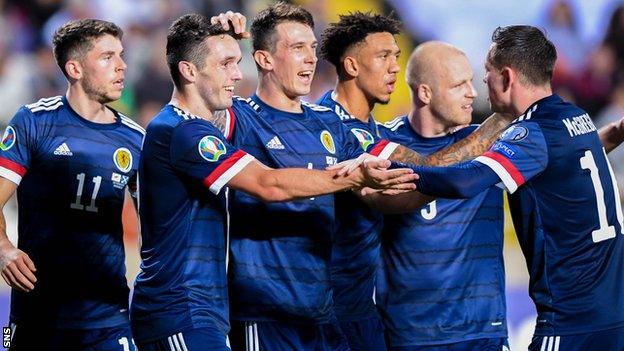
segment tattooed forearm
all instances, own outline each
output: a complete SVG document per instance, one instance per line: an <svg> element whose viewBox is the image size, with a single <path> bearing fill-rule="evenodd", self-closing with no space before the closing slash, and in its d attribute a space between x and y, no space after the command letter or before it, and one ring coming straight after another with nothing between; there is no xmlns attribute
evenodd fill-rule
<svg viewBox="0 0 624 351"><path fill-rule="evenodd" d="M213 125L223 133L225 133L226 124L227 120L227 115L225 110L220 110L213 112L212 116L209 120Z"/></svg>
<svg viewBox="0 0 624 351"><path fill-rule="evenodd" d="M420 165L424 164L425 156L422 155L404 146L400 145L393 151L394 152L390 155L389 159L393 161L403 162L403 163Z"/></svg>
<svg viewBox="0 0 624 351"><path fill-rule="evenodd" d="M425 157L407 148L400 146L391 154L390 159L396 161L420 165L437 166L443 166L457 163L469 160L478 156L485 152L514 117L507 115L493 114L475 131L465 138L435 153Z"/></svg>
<svg viewBox="0 0 624 351"><path fill-rule="evenodd" d="M427 157L426 164L434 166L441 166L454 164L472 159L484 153L513 119L513 117L509 115L493 114L483 122L479 128L465 138Z"/></svg>

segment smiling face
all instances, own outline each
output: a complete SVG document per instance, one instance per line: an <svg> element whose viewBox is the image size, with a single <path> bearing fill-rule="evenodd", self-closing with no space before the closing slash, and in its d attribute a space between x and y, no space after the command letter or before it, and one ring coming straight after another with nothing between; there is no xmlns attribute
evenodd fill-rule
<svg viewBox="0 0 624 351"><path fill-rule="evenodd" d="M212 111L221 110L231 106L233 97L235 84L243 78L238 65L241 59L241 51L238 43L232 36L223 34L212 36L207 38L204 43L207 47L207 53L202 69L198 73L196 84L198 88L199 94L204 101L207 107Z"/></svg>
<svg viewBox="0 0 624 351"><path fill-rule="evenodd" d="M437 72L437 77L432 87L432 96L430 107L435 116L441 120L448 126L455 126L469 124L472 118L472 104L477 95L477 93L472 84L473 76L473 72L468 60L464 54L460 52L452 52L447 55L438 62L436 70Z"/></svg>
<svg viewBox="0 0 624 351"><path fill-rule="evenodd" d="M296 22L284 22L277 25L275 36L275 46L274 51L270 54L273 58L272 80L286 96L292 99L309 94L316 66L317 60L316 52L317 42L312 29L307 25Z"/></svg>
<svg viewBox="0 0 624 351"><path fill-rule="evenodd" d="M351 52L356 59L358 68L358 75L356 79L359 88L363 91L366 96L368 101L375 103L388 103L391 95L395 89L395 84L400 67L397 62L400 52L400 50L393 35L387 32L369 34L365 39L363 43L356 44L347 54Z"/></svg>
<svg viewBox="0 0 624 351"><path fill-rule="evenodd" d="M127 67L123 59L123 48L120 40L113 36L107 34L92 40L93 47L89 50L83 58L78 60L82 69L82 74L79 81L82 86L85 93L93 99L103 104L118 100L121 96L124 87L125 71Z"/></svg>

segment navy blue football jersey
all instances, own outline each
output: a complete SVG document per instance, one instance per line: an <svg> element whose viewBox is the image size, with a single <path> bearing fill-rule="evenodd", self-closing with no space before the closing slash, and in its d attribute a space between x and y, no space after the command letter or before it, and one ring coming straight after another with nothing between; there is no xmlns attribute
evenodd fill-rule
<svg viewBox="0 0 624 351"><path fill-rule="evenodd" d="M188 113L172 105L166 105L148 126L143 148L139 176L141 186L139 199L142 236L141 255L141 271L136 281L132 302L131 315L135 339L143 343L168 336L184 330L204 327L217 328L225 335L229 329L226 265L226 198L222 190L229 180L241 171L254 158L230 145L222 133L206 120Z"/></svg>
<svg viewBox="0 0 624 351"><path fill-rule="evenodd" d="M376 294L378 307L385 323L388 347L399 347L447 344L468 340L507 337L505 308L503 251L503 194L500 188L493 186L475 197L463 200L437 199L410 213L385 216L382 234L382 263L379 270ZM427 138L420 135L413 130L407 117L402 116L380 127L382 136L424 155L431 154L458 141L471 133L477 126L470 126L444 136Z"/></svg>
<svg viewBox="0 0 624 351"><path fill-rule="evenodd" d="M608 329L624 325L624 281L621 276L624 269L624 239L622 228L623 217L615 178L591 118L584 111L554 95L536 102L506 130L488 152L474 161L487 165L496 173L510 193L510 204L514 223L530 274L530 294L536 305L538 313L536 335L567 335Z"/></svg>
<svg viewBox="0 0 624 351"><path fill-rule="evenodd" d="M328 264L330 259L332 238L335 230L334 197L329 195L282 203L264 203L243 192L232 192L231 213L231 230L230 290L232 318L243 321L286 321L294 323L325 323L333 317L331 289ZM362 154L363 150L356 136L347 130L339 118L328 108L302 102L303 113L289 113L270 107L254 95L251 99L235 99L232 111L235 117L234 144L250 153L267 166L275 168L296 167L323 169L338 162L357 157Z"/></svg>
<svg viewBox="0 0 624 351"><path fill-rule="evenodd" d="M379 261L380 233L383 221L383 216L379 211L372 209L353 194L349 192L335 194L336 210L336 233L332 247L331 264L331 279L336 315L340 321L350 321L370 318L376 314L376 310L374 302L375 274ZM331 89L318 100L318 104L330 108L342 121L347 129L357 137L364 151L386 158L393 152L397 145L380 138L374 118L371 115L366 123L349 114L344 107L332 98L333 91ZM376 144L378 149L372 149Z"/></svg>
<svg viewBox="0 0 624 351"><path fill-rule="evenodd" d="M5 130L0 148L0 175L18 185L17 192L19 217L18 224L18 247L29 255L37 268L35 289L28 293L12 290L10 320L17 324L43 324L60 328L81 329L112 327L128 322L128 288L125 276L125 259L121 217L126 187L136 192L136 177L141 142L144 131L130 119L116 112L116 122L108 124L93 123L80 116L72 109L64 96L43 99L20 108Z"/></svg>

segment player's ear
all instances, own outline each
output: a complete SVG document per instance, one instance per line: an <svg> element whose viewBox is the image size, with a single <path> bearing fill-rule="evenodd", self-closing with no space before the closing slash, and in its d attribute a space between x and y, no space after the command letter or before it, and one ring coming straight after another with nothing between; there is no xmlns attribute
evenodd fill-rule
<svg viewBox="0 0 624 351"><path fill-rule="evenodd" d="M190 82L195 82L197 73L197 69L195 65L191 62L187 61L182 61L178 62L178 68L181 78L182 78Z"/></svg>
<svg viewBox="0 0 624 351"><path fill-rule="evenodd" d="M72 60L68 60L65 64L65 70L67 74L67 76L71 79L78 80L82 78L83 74L83 69L81 64L79 60L74 59L70 59Z"/></svg>
<svg viewBox="0 0 624 351"><path fill-rule="evenodd" d="M359 73L358 74L359 69L358 64L356 59L350 56L346 56L343 61L342 65L345 73L352 77L357 77Z"/></svg>
<svg viewBox="0 0 624 351"><path fill-rule="evenodd" d="M426 84L419 84L417 87L416 91L416 95L417 95L419 101L426 105L430 104L432 97L432 92L430 86Z"/></svg>
<svg viewBox="0 0 624 351"><path fill-rule="evenodd" d="M516 74L511 68L506 66L502 68L501 73L503 80L503 91L505 92L509 89L511 88L511 84L517 82L517 78L518 78Z"/></svg>
<svg viewBox="0 0 624 351"><path fill-rule="evenodd" d="M272 56L268 51L262 50L256 50L253 55L254 59L255 60L257 65L263 69L266 70L270 71L274 69L274 61Z"/></svg>

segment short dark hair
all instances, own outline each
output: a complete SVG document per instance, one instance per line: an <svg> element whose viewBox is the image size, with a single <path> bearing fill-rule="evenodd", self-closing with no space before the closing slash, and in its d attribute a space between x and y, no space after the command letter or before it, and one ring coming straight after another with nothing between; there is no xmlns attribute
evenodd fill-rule
<svg viewBox="0 0 624 351"><path fill-rule="evenodd" d="M341 74L343 56L350 48L363 42L369 34L389 32L394 35L400 33L401 24L398 20L386 15L358 12L354 12L346 15L340 15L338 22L332 23L324 30L321 36L320 52L322 57L334 65L339 75Z"/></svg>
<svg viewBox="0 0 624 351"><path fill-rule="evenodd" d="M258 50L265 50L270 52L274 52L275 46L275 38L276 28L280 23L287 22L297 22L308 26L314 30L314 21L312 15L302 7L282 2L278 2L259 12L254 18L251 25L251 30L253 48L254 52Z"/></svg>
<svg viewBox="0 0 624 351"><path fill-rule="evenodd" d="M66 77L68 76L64 65L71 59L82 59L93 47L93 40L108 34L120 40L123 38L123 30L114 23L96 19L82 19L80 20L73 20L68 22L57 29L53 36L53 52L57 63Z"/></svg>
<svg viewBox="0 0 624 351"><path fill-rule="evenodd" d="M178 69L178 63L181 61L187 61L193 63L199 70L203 69L205 58L208 53L208 48L204 42L206 38L217 35L226 34L240 40L240 36L234 33L231 24L229 30L225 30L220 23L211 24L210 19L203 15L199 14L187 14L180 17L172 23L168 30L166 49L166 56L167 62L174 85L180 89L180 73Z"/></svg>
<svg viewBox="0 0 624 351"><path fill-rule="evenodd" d="M499 27L493 32L492 41L495 45L490 51L487 58L488 62L498 69L508 66L516 70L521 74L521 78L526 79L526 83L533 85L543 85L551 82L553 74L555 62L557 58L556 48L552 42L546 38L545 34L539 29L535 27L526 25L513 25L515 26Z"/></svg>

